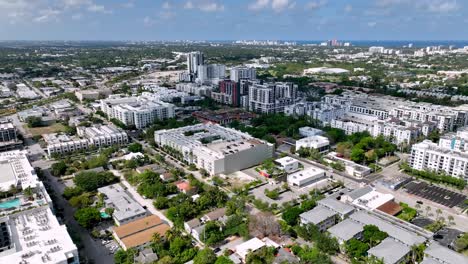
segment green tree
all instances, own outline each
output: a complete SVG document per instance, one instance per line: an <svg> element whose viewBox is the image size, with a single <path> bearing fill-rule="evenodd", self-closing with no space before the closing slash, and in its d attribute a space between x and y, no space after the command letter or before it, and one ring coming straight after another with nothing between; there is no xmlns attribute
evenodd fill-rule
<svg viewBox="0 0 468 264"><path fill-rule="evenodd" d="M193 260L194 262L194 264L214 264L217 260L216 254L209 248L205 248L201 250L197 252L197 254Z"/></svg>
<svg viewBox="0 0 468 264"><path fill-rule="evenodd" d="M373 247L377 245L389 235L386 232L380 231L377 226L373 225L365 225L363 229L363 242L367 243L370 247Z"/></svg>
<svg viewBox="0 0 468 264"><path fill-rule="evenodd" d="M62 160L53 164L52 163L51 169L51 173L52 175L57 177L59 176L63 176L67 170L68 167L66 163Z"/></svg>
<svg viewBox="0 0 468 264"><path fill-rule="evenodd" d="M31 117L27 117L26 120L27 126L31 128L38 127L39 127L43 126L42 119L41 117L37 117L33 116Z"/></svg>
<svg viewBox="0 0 468 264"><path fill-rule="evenodd" d="M358 240L354 238L353 238L348 241L347 242L345 248L346 246L346 251L349 257L350 256L352 258L358 259L366 255L366 254L369 249L369 248L368 244L365 243Z"/></svg>
<svg viewBox="0 0 468 264"><path fill-rule="evenodd" d="M272 247L264 247L254 252L250 252L246 257L246 264L268 264L272 263L275 257L276 249Z"/></svg>
<svg viewBox="0 0 468 264"><path fill-rule="evenodd" d="M100 187L108 185L112 183L118 182L119 179L110 172L100 172L88 171L86 172L82 172L75 176L74 181L76 185L76 186L85 191L91 192L95 191Z"/></svg>
<svg viewBox="0 0 468 264"><path fill-rule="evenodd" d="M136 142L131 144L128 147L128 151L135 153L138 152L142 152L143 150L143 146L139 143Z"/></svg>
<svg viewBox="0 0 468 264"><path fill-rule="evenodd" d="M282 219L289 225L293 226L297 224L299 217L300 214L304 212L301 208L294 206L295 207L290 207L285 209L282 214Z"/></svg>
<svg viewBox="0 0 468 264"><path fill-rule="evenodd" d="M100 221L100 214L99 210L93 207L84 207L86 208L81 208L76 211L74 215L75 218L78 223L82 226L88 229L92 227Z"/></svg>
<svg viewBox="0 0 468 264"><path fill-rule="evenodd" d="M222 255L218 257L214 264L234 264L234 262L227 257Z"/></svg>

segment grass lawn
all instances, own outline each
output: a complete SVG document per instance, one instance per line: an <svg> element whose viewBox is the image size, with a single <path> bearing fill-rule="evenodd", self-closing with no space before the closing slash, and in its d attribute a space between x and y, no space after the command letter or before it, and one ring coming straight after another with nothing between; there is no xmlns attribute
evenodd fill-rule
<svg viewBox="0 0 468 264"><path fill-rule="evenodd" d="M25 130L29 132L32 136L39 136L43 134L56 133L65 131L65 126L59 123L55 123L53 124L48 126L42 127L29 128L27 125L24 125Z"/></svg>

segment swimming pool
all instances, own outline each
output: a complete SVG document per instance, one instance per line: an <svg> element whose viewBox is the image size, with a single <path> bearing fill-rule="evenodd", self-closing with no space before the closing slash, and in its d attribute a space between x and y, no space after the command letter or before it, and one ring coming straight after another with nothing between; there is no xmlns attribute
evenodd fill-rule
<svg viewBox="0 0 468 264"><path fill-rule="evenodd" d="M20 201L21 200L17 198L15 199L0 203L0 209L11 209L9 208L19 207L21 203Z"/></svg>
<svg viewBox="0 0 468 264"><path fill-rule="evenodd" d="M104 212L102 212L100 213L101 217L101 218L105 219L110 218L110 215Z"/></svg>

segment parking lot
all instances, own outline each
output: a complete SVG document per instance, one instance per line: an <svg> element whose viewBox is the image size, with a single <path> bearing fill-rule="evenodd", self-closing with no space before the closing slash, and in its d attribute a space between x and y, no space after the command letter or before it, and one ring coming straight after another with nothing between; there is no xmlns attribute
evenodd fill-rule
<svg viewBox="0 0 468 264"><path fill-rule="evenodd" d="M435 241L437 241L442 245L448 247L452 247L455 240L457 239L459 235L463 234L464 233L456 229L448 228L444 228L435 233L433 237Z"/></svg>
<svg viewBox="0 0 468 264"><path fill-rule="evenodd" d="M432 185L422 182L416 182L414 181L409 183L404 187L409 194L412 194L437 203L451 208L458 205L464 201L467 197L465 195L454 192L437 186Z"/></svg>

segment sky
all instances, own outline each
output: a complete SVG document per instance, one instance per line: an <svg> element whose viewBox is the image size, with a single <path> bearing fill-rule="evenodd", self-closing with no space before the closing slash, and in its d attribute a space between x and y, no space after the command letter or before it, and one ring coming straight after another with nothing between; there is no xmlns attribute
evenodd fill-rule
<svg viewBox="0 0 468 264"><path fill-rule="evenodd" d="M468 0L171 0L5 0L0 0L0 40L242 40L325 40L329 39L348 40L468 40Z"/></svg>

